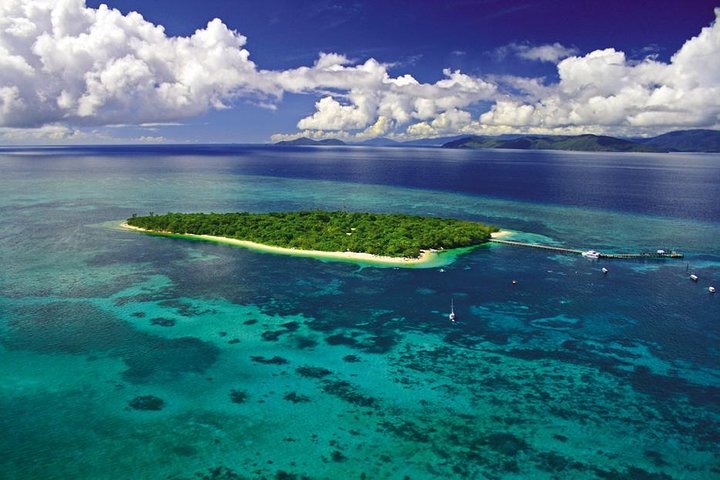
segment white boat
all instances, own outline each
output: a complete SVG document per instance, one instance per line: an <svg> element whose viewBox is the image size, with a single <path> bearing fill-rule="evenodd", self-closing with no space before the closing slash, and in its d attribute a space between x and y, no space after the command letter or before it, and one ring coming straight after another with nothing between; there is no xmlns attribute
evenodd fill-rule
<svg viewBox="0 0 720 480"><path fill-rule="evenodd" d="M451 311L449 315L449 319L451 322L455 322L456 320L456 315L454 311L454 299L451 299Z"/></svg>
<svg viewBox="0 0 720 480"><path fill-rule="evenodd" d="M602 271L603 274L607 274L609 270L607 268L603 267L601 271Z"/></svg>
<svg viewBox="0 0 720 480"><path fill-rule="evenodd" d="M712 286L708 287L709 294L710 293L715 293L716 291L715 287Z"/></svg>
<svg viewBox="0 0 720 480"><path fill-rule="evenodd" d="M695 282L699 281L698 280L698 276L694 274L691 274L690 277L691 280Z"/></svg>
<svg viewBox="0 0 720 480"><path fill-rule="evenodd" d="M599 258L601 254L598 252L594 250L587 250L589 251L582 252L582 254L581 255L587 258L590 258L595 259Z"/></svg>

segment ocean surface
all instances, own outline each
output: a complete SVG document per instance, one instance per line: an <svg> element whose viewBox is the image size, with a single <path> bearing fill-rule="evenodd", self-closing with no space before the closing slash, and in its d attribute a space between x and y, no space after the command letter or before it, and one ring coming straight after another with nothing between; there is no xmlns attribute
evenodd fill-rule
<svg viewBox="0 0 720 480"><path fill-rule="evenodd" d="M720 479L720 294L709 294L708 285L720 286L720 155L469 151L399 148L218 146L2 148L0 158L0 479L433 479ZM228 245L151 236L118 228L132 213L266 211L301 209L397 212L477 220L515 231L514 239L610 252L634 252L673 248L686 254L684 260L599 260L496 244L478 247L444 267L399 269L260 253ZM451 297L459 320L453 325L447 319Z"/></svg>

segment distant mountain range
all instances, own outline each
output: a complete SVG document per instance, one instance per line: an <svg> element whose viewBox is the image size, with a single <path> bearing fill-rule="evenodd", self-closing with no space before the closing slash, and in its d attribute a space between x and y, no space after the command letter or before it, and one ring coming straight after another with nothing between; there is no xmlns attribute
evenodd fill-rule
<svg viewBox="0 0 720 480"><path fill-rule="evenodd" d="M652 152L667 151L657 147L628 140L605 136L587 135L573 136L525 136L509 139L494 137L487 137L471 136L443 144L444 148L484 149L488 148L505 149L546 150L591 151L638 152Z"/></svg>
<svg viewBox="0 0 720 480"><path fill-rule="evenodd" d="M342 141L337 139L333 139L315 140L305 137L301 137L296 139L277 142L274 145L294 146L331 146L346 145L346 143Z"/></svg>
<svg viewBox="0 0 720 480"><path fill-rule="evenodd" d="M453 136L449 137L442 137L419 139L410 141L400 142L384 137L378 137L366 141L360 142L347 143L337 139L314 140L306 137L301 137L296 139L277 142L275 145L303 146L306 145L348 145L361 146L384 147L430 146L435 146L440 147L446 143L465 137L461 136Z"/></svg>
<svg viewBox="0 0 720 480"><path fill-rule="evenodd" d="M493 137L471 136L448 142L442 145L443 148L482 149L486 148L542 150L589 151L635 152L720 152L720 131L710 130L688 130L670 132L659 136L645 139L626 139L588 134L573 136L543 136L531 135L508 137Z"/></svg>
<svg viewBox="0 0 720 480"><path fill-rule="evenodd" d="M571 136L532 135L470 136L439 137L400 142L381 137L363 142L353 143L349 145L376 147L429 147L436 146L446 148L471 149L485 149L489 148L506 149L582 151L635 152L720 152L720 130L685 130L671 132L651 138L620 138L588 134ZM348 144L338 139L315 140L305 137L292 140L279 142L275 145L290 145L335 146Z"/></svg>
<svg viewBox="0 0 720 480"><path fill-rule="evenodd" d="M720 152L720 131L712 130L698 130L673 131L647 140L645 144L656 146L669 151L692 152Z"/></svg>

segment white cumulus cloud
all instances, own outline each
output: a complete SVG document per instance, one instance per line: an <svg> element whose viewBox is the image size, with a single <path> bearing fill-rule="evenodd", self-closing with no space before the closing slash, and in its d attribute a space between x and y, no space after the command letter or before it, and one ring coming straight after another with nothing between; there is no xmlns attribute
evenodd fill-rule
<svg viewBox="0 0 720 480"><path fill-rule="evenodd" d="M495 126L542 128L595 127L597 131L640 133L659 129L703 127L716 128L720 125L720 24L717 20L689 40L674 54L668 64L649 58L639 62L628 61L624 53L610 48L591 52L586 55L569 57L558 64L559 83L542 90L542 94L531 101L517 97L498 101L489 111L480 116L479 123L486 127ZM715 9L716 16L720 18L720 9Z"/></svg>
<svg viewBox="0 0 720 480"><path fill-rule="evenodd" d="M138 13L122 14L103 5L96 9L87 8L83 0L3 0L0 4L0 127L35 127L59 122L76 125L101 125L113 123L135 123L165 121L194 116L212 108L222 108L236 93L248 90L261 94L273 93L262 80L244 47L246 38L229 29L218 18L188 37L168 37L162 27L148 22Z"/></svg>
<svg viewBox="0 0 720 480"><path fill-rule="evenodd" d="M556 43L536 46L522 45L516 45L516 55L521 58L537 61L557 63L561 59L566 58L577 53L577 49L564 46L559 43L555 42Z"/></svg>
<svg viewBox="0 0 720 480"><path fill-rule="evenodd" d="M391 78L382 64L376 63L354 66L347 63L334 66L337 73L347 74L352 70L373 71L359 87L338 82L330 85L345 92L326 97L326 104L318 103L314 114L299 122L300 134L317 138L365 139L377 129L373 128L379 119L383 119L382 135L401 140L413 138L458 134L495 134L519 132L555 134L598 133L625 135L655 134L677 128L720 128L720 24L717 20L683 45L668 62L661 62L652 56L640 61L628 61L624 52L609 48L578 55L576 50L557 44L534 46L512 44L512 54L530 59L557 63L559 81L549 84L543 79L512 76L479 78L458 72L445 71L446 78L432 84L421 84L409 75ZM491 102L490 109L473 119L468 109L483 100ZM320 88L331 83L320 80L313 88ZM716 17L720 17L720 9L715 9Z"/></svg>
<svg viewBox="0 0 720 480"><path fill-rule="evenodd" d="M628 60L623 52L609 47L580 55L577 50L558 43L544 45L510 44L500 50L504 55L557 64L558 81L550 83L544 79L513 76L472 75L447 68L436 82L421 82L408 73L390 74L403 65L383 63L373 58L358 61L336 52L321 52L314 64L285 70L262 70L251 61L245 37L216 18L187 37L174 37L136 13L125 14L105 6L89 9L83 0L0 0L0 137L15 138L45 134L45 138L81 139L80 130L98 126L168 124L216 109L233 108L240 99L265 108L276 108L285 93L310 95L317 99L313 110L297 121L297 132L277 136L273 139L301 136L361 140L382 136L399 139L467 133L489 134L510 132L561 133L579 132L640 134L685 127L720 128L720 22L716 21L689 40L665 63L651 56L639 62Z"/></svg>
<svg viewBox="0 0 720 480"><path fill-rule="evenodd" d="M344 57L336 55L331 58L328 54L322 54L312 67L305 67L274 73L274 80L286 91L297 93L320 92L330 93L315 104L316 112L299 121L297 127L303 130L341 131L368 128L382 118L385 125L401 126L417 120L431 120L444 113L467 107L482 100L490 100L497 95L497 86L482 79L464 74L459 71L443 70L444 78L434 83L421 83L409 74L393 77L388 72L388 66L371 59L361 64L352 64Z"/></svg>
<svg viewBox="0 0 720 480"><path fill-rule="evenodd" d="M497 48L494 53L499 60L503 60L510 56L518 57L526 60L544 62L557 63L563 59L578 53L577 49L573 47L568 47L556 42L551 44L535 45L524 43L513 42Z"/></svg>
<svg viewBox="0 0 720 480"><path fill-rule="evenodd" d="M297 127L303 129L326 130L340 130L364 128L372 118L372 112L367 111L357 105L342 105L337 101L331 97L324 97L316 103L316 113L299 121Z"/></svg>

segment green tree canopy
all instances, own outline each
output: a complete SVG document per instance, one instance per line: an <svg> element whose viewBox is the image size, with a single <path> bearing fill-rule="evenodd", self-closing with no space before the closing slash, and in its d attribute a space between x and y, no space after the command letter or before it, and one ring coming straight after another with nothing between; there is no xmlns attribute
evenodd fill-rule
<svg viewBox="0 0 720 480"><path fill-rule="evenodd" d="M126 221L129 225L152 231L184 234L211 235L250 241L274 246L299 249L344 252L348 251L395 257L419 257L421 250L461 248L486 242L497 228L479 223L454 219L397 214L313 211L299 211L256 214L246 212L232 213L168 213L163 215L133 216Z"/></svg>

